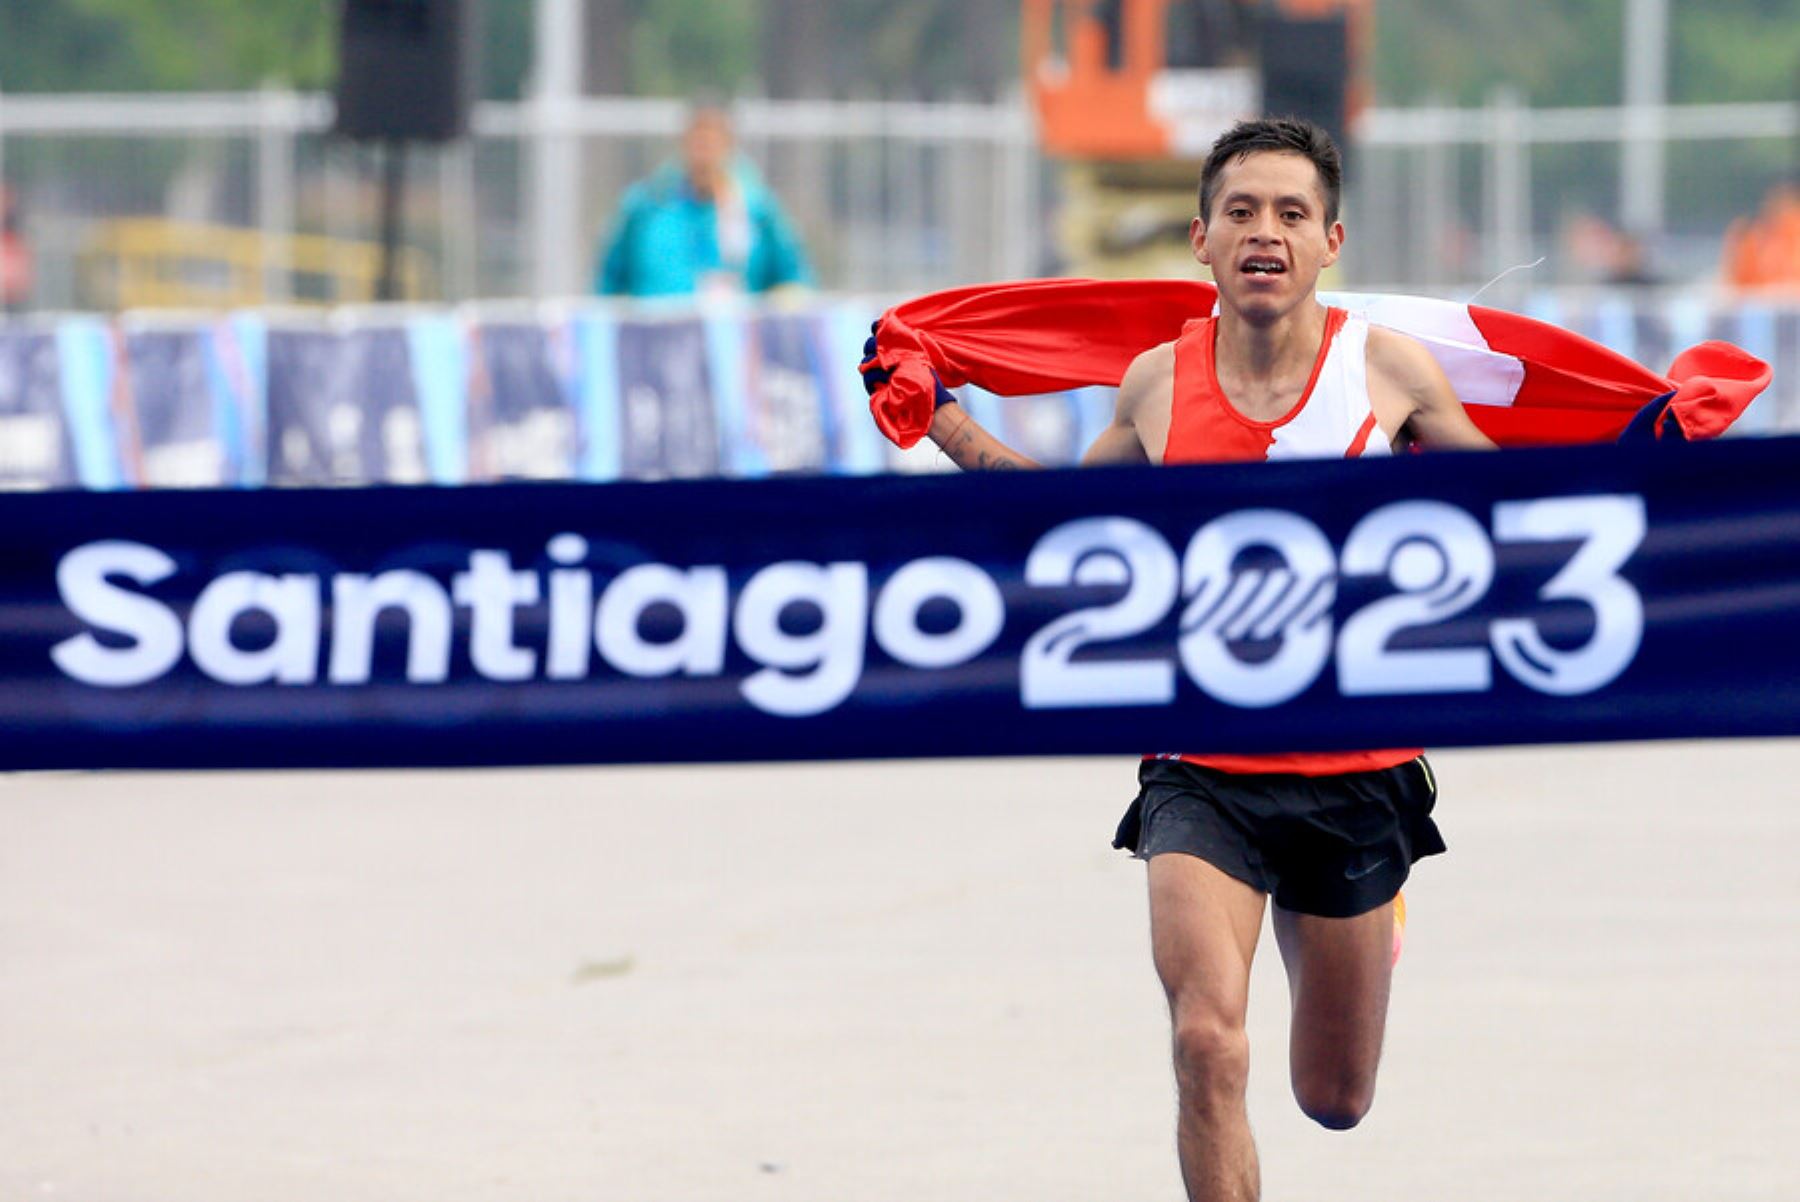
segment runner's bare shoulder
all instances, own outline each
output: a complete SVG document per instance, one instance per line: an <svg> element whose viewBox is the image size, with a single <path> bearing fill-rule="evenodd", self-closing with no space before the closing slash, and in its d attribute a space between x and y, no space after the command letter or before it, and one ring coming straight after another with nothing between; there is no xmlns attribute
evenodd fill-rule
<svg viewBox="0 0 1800 1202"><path fill-rule="evenodd" d="M1138 355L1127 368L1116 395L1112 420L1082 455L1083 465L1134 464L1152 462L1166 435L1173 376L1173 343L1153 348Z"/></svg>
<svg viewBox="0 0 1800 1202"><path fill-rule="evenodd" d="M1138 355L1129 366L1118 388L1112 421L1083 456L1082 462L1087 465L1156 462L1166 441L1173 394L1174 346L1173 342L1160 345Z"/></svg>
<svg viewBox="0 0 1800 1202"><path fill-rule="evenodd" d="M1385 327L1371 326L1366 351L1370 396L1385 429L1396 430L1430 448L1490 449L1494 444L1476 428L1459 401L1446 374L1431 352L1419 340Z"/></svg>
<svg viewBox="0 0 1800 1202"><path fill-rule="evenodd" d="M1138 355L1129 366L1121 381L1116 404L1118 419L1136 418L1146 406L1166 407L1167 400L1172 394L1175 363L1175 342L1160 344Z"/></svg>

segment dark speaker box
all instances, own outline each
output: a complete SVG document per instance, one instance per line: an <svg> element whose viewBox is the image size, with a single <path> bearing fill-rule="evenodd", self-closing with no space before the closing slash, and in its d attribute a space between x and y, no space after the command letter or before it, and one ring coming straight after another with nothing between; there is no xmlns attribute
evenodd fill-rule
<svg viewBox="0 0 1800 1202"><path fill-rule="evenodd" d="M1258 42L1263 91L1263 111L1270 116L1298 116L1323 127L1346 153L1347 94L1349 81L1348 26L1344 13L1321 19L1291 19L1267 12L1258 24Z"/></svg>
<svg viewBox="0 0 1800 1202"><path fill-rule="evenodd" d="M359 139L444 141L467 134L474 78L474 0L341 0L339 73L335 93L337 134Z"/></svg>

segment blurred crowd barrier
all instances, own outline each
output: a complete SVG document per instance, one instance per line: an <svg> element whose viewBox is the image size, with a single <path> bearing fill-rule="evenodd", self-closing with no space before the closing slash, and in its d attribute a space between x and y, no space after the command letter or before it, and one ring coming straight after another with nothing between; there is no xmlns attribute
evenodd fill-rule
<svg viewBox="0 0 1800 1202"><path fill-rule="evenodd" d="M342 308L316 314L249 310L211 317L145 313L0 321L0 484L11 487L177 487L459 483L513 479L616 480L904 470L921 462L894 449L875 432L856 367L877 304L822 298L799 309L626 310L599 305ZM1023 449L1053 462L1067 462L1109 416L1109 397L1091 392L1019 401L970 396L970 404Z"/></svg>
<svg viewBox="0 0 1800 1202"><path fill-rule="evenodd" d="M875 432L856 368L870 323L884 306L869 298L821 297L797 306L630 309L601 304L348 307L322 311L247 310L206 316L154 312L0 320L0 487L105 488L462 483L517 479L613 480L928 470L946 465L926 447L901 454ZM1800 302L1761 304L1628 292L1540 294L1527 307L1532 315L1564 325L1660 371L1680 349L1711 337L1735 342L1775 365L1775 383L1739 424L1747 432L1800 431ZM1109 389L1005 400L971 389L965 399L973 415L1023 452L1048 464L1072 463L1110 417Z"/></svg>

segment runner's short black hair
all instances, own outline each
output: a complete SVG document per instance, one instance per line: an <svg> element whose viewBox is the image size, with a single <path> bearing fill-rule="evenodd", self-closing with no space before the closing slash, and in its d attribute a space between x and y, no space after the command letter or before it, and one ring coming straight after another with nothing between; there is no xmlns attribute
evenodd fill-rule
<svg viewBox="0 0 1800 1202"><path fill-rule="evenodd" d="M1215 140L1202 169L1199 191L1199 213L1202 221L1209 221L1219 179L1225 167L1249 154L1263 152L1291 153L1306 158L1314 165L1318 173L1325 206L1324 221L1328 227L1338 219L1342 179L1342 157L1336 143L1326 131L1311 122L1296 117L1284 116L1241 121Z"/></svg>

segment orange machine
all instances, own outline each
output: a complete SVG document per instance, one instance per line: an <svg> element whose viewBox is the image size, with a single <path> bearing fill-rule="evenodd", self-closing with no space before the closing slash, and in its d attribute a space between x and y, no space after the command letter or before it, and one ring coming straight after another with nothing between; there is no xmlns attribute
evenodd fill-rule
<svg viewBox="0 0 1800 1202"><path fill-rule="evenodd" d="M1255 21L1266 12L1295 21L1317 21L1344 14L1348 28L1348 84L1345 108L1352 117L1361 106L1360 64L1369 35L1374 0L1024 0L1021 41L1025 76L1038 113L1044 147L1059 156L1121 160L1191 156L1230 121L1261 109L1260 72L1252 40L1229 44L1231 29L1250 38ZM1214 44L1201 46L1209 64L1184 66L1171 58L1171 33L1179 29ZM1209 28L1196 30L1201 9L1216 15Z"/></svg>
<svg viewBox="0 0 1800 1202"><path fill-rule="evenodd" d="M1360 73L1375 0L1023 0L1021 38L1024 75L1037 115L1042 147L1062 164L1063 202L1057 241L1066 271L1101 278L1190 275L1194 267L1186 236L1200 160L1216 136L1233 122L1272 107L1313 117L1342 132L1361 107Z"/></svg>

